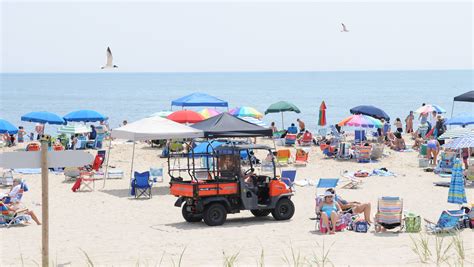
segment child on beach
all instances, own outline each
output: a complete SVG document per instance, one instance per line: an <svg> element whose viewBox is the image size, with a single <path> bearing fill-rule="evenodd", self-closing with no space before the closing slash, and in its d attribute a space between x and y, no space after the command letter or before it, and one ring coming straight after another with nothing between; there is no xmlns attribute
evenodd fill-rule
<svg viewBox="0 0 474 267"><path fill-rule="evenodd" d="M18 143L23 143L24 141L24 137L26 134L25 130L24 130L23 126L20 126L18 127L19 129L17 134L18 138Z"/></svg>

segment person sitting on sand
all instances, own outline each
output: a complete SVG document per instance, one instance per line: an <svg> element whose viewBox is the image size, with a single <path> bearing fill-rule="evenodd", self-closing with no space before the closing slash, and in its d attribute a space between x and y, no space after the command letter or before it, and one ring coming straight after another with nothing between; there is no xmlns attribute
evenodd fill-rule
<svg viewBox="0 0 474 267"><path fill-rule="evenodd" d="M335 195L335 199L340 206L342 210L342 211L346 211L353 214L364 214L364 218L367 223L371 224L372 222L370 217L371 213L371 204L369 203L362 203L355 201L347 201L338 195L336 193L334 189L330 188L325 191L332 193L331 194Z"/></svg>
<svg viewBox="0 0 474 267"><path fill-rule="evenodd" d="M396 139L396 136L390 131L388 132L387 133L385 137L385 143L388 147L392 147L393 146Z"/></svg>
<svg viewBox="0 0 474 267"><path fill-rule="evenodd" d="M331 192L327 191L324 194L323 200L321 201L317 207L317 212L320 212L323 225L327 226L329 230L329 234L335 234L335 229L338 218L339 217L338 212L342 211L342 210L339 204L334 200L334 196Z"/></svg>
<svg viewBox="0 0 474 267"><path fill-rule="evenodd" d="M422 138L421 134L418 134L415 139L414 146L413 144L412 149L417 150L419 150L424 143L424 139Z"/></svg>
<svg viewBox="0 0 474 267"><path fill-rule="evenodd" d="M397 151L401 151L406 149L406 145L404 140L400 132L397 132L393 134L395 136L395 140L394 140L392 145L391 147L392 149Z"/></svg>

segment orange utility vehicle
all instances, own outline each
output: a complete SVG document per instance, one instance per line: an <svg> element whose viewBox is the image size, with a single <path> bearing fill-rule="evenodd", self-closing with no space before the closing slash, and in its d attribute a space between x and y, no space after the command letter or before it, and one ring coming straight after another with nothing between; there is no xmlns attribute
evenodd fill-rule
<svg viewBox="0 0 474 267"><path fill-rule="evenodd" d="M213 149L206 157L199 155L200 159L206 161L205 168L195 168L195 156L188 158L188 162L192 161L192 167L185 172L190 176L191 180L186 180L182 177L174 177L170 171L170 193L179 198L174 205L182 208L182 215L187 222L199 222L203 220L207 225L212 226L222 225L226 220L228 213L238 213L242 210L250 210L253 215L259 217L271 214L277 220L289 220L295 212L294 204L291 200L292 190L276 177L275 163L272 156L271 163L273 167L271 173L266 175L258 175L253 160L243 160L241 155L255 155L256 150L265 150L270 156L274 154L268 146L243 144L242 145L226 144Z"/></svg>

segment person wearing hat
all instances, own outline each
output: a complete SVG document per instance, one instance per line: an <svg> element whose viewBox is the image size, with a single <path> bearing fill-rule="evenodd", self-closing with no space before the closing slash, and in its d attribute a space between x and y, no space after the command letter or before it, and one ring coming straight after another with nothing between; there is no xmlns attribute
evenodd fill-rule
<svg viewBox="0 0 474 267"><path fill-rule="evenodd" d="M438 137L442 135L446 131L446 127L445 122L442 116L443 115L437 115L437 119L436 121L434 133L435 137ZM439 140L440 145L442 145L444 144L444 140Z"/></svg>
<svg viewBox="0 0 474 267"><path fill-rule="evenodd" d="M19 178L14 178L13 180L13 184L11 189L5 196L5 198L9 198L11 202L17 202L19 201L18 197L17 197L20 192L22 188L22 180Z"/></svg>
<svg viewBox="0 0 474 267"><path fill-rule="evenodd" d="M330 229L329 234L335 234L335 230L336 224L338 220L338 213L342 210L339 204L335 201L334 196L335 195L328 191L326 191L323 196L323 200L319 204L317 208L320 213L321 213L321 218L324 226L325 225Z"/></svg>
<svg viewBox="0 0 474 267"><path fill-rule="evenodd" d="M371 204L369 203L362 203L355 201L348 201L342 198L338 195L336 194L334 188L330 188L326 190L334 195L336 201L344 212L348 212L352 214L364 214L364 218L367 223L372 224L371 217L370 219L371 211Z"/></svg>

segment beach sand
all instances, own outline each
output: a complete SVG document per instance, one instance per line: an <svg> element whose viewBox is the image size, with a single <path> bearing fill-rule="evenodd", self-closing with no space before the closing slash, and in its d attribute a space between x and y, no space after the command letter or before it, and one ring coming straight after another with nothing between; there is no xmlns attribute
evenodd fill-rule
<svg viewBox="0 0 474 267"><path fill-rule="evenodd" d="M88 261L84 251L96 266L129 266L138 264L144 266L177 266L183 252L181 266L222 266L225 258L237 254L236 266L257 266L263 250L264 263L268 266L288 266L285 257L293 264L293 255L300 255L301 260L309 261L322 256L322 246L329 250L328 258L334 265L421 265L418 257L412 250L413 243L410 237L418 238L420 234L410 234L405 232L376 234L372 225L368 233L358 233L350 231L339 232L334 235L323 235L315 231L314 210L315 186L297 187L293 199L296 209L294 217L288 221L275 221L272 217L256 218L248 211L229 215L226 224L218 227L209 227L202 223L186 223L181 215L181 210L173 205L177 198L168 194L169 178L165 175L165 182L154 186L152 199L134 199L129 196L129 174L132 151L132 143L114 142L110 157L110 164L125 171L125 179L107 180L104 189L102 180L97 181L93 192L71 192L72 183L64 181L64 175L50 174L50 247L51 261L58 266L86 266ZM306 178L315 182L322 177L339 177L342 170L355 171L361 169L371 170L375 168L385 167L396 173L398 177L384 177L372 176L365 179L359 189L336 189L345 199L371 203L374 215L378 196L399 196L403 198L405 211L413 212L436 222L442 210L456 208L456 205L447 203L448 188L434 186L432 182L449 180L418 168L418 152L397 152L386 149L388 155L376 163L359 164L353 161L339 161L324 158L319 148L311 147L310 162L306 167L297 167L297 180ZM41 262L41 227L33 224L26 226L0 228L0 266L36 265ZM136 146L135 159L135 170L144 171L153 166L165 166L165 160L158 158L162 151L141 143ZM14 176L24 178L31 189L23 195L23 202L41 217L41 175L20 175ZM461 233L469 265L474 262L473 229L464 229ZM473 187L467 187L468 201L473 201ZM430 235L430 246L434 247L434 236ZM451 241L451 236L445 238L446 245ZM8 151L12 148L4 148L0 151ZM453 261L457 258L453 256L449 259Z"/></svg>

